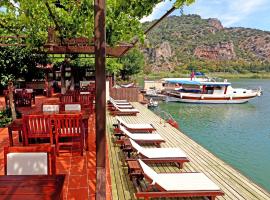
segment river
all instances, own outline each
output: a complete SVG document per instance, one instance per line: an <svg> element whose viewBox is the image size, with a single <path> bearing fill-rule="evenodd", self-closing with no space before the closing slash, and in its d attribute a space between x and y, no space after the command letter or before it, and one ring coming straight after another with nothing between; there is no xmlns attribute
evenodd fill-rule
<svg viewBox="0 0 270 200"><path fill-rule="evenodd" d="M263 96L252 100L244 104L219 105L209 104L189 104L168 102L168 103L163 102L159 104L159 108L171 114L180 126L180 130L220 158L269 191L270 191L270 80L252 80L235 80L231 81L233 87L253 88L262 87L263 91Z"/></svg>

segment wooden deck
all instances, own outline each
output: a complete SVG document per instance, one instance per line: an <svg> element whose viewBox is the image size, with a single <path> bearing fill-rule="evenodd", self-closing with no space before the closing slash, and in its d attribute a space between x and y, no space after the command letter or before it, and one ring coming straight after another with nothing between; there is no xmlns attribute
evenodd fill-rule
<svg viewBox="0 0 270 200"><path fill-rule="evenodd" d="M130 123L150 123L154 125L158 132L166 141L161 147L179 147L185 151L191 162L184 164L184 168L180 171L193 172L203 172L222 189L225 194L224 196L217 197L217 199L224 200L222 199L230 200L253 200L258 199L263 200L270 199L270 194L259 186L254 183L229 165L221 160L204 148L185 135L162 120L156 115L145 107L138 103L132 103L140 112L137 116L124 116L121 118ZM136 199L134 195L135 191L135 188L129 178L127 171L127 167L123 164L124 154L120 148L114 144L112 137L112 124L116 122L115 118L107 114L107 128L108 150L110 163L112 191L112 197L114 200L118 199L122 200L129 199ZM152 165L157 172L179 172L179 169L172 165L160 164ZM203 198L176 198L179 199L205 199Z"/></svg>

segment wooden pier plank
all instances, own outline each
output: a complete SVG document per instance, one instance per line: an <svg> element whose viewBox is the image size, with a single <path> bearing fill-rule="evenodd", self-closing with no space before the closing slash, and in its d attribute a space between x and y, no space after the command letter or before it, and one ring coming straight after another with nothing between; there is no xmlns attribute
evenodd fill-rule
<svg viewBox="0 0 270 200"><path fill-rule="evenodd" d="M237 199L241 200L250 199L270 199L270 194L265 190L257 185L226 163L204 148L187 136L171 126L158 116L139 103L131 103L141 112L136 116L120 116L128 123L152 123L157 130L157 132L167 141L160 146L163 147L179 147L186 152L191 162L189 163L185 163L184 168L180 170L175 166L166 164L162 164L150 165L158 172L189 172L193 171L203 172L223 190L225 194L224 196L217 197L218 200L233 200ZM107 113L107 140L109 143L109 158L111 167L112 189L113 199L134 199L135 188L129 179L126 168L122 163L124 155L119 146L115 146L112 140L112 124L116 123L116 119ZM170 198L173 199L204 199L202 198Z"/></svg>

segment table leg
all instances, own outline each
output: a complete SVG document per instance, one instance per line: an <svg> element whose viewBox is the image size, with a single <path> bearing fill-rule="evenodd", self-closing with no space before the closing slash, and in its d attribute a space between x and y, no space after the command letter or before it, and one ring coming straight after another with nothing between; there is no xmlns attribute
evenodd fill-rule
<svg viewBox="0 0 270 200"><path fill-rule="evenodd" d="M86 120L84 120L85 132L85 140L86 148L85 146L87 152L88 150L88 119Z"/></svg>
<svg viewBox="0 0 270 200"><path fill-rule="evenodd" d="M12 129L10 128L8 128L9 138L10 146L13 146L13 140L12 133Z"/></svg>
<svg viewBox="0 0 270 200"><path fill-rule="evenodd" d="M19 137L19 142L22 143L22 132L20 131L18 131Z"/></svg>

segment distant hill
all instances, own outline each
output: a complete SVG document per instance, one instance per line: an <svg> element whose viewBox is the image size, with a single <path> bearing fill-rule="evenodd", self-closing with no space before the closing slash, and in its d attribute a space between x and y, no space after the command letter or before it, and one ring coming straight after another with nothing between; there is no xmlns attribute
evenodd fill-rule
<svg viewBox="0 0 270 200"><path fill-rule="evenodd" d="M192 69L205 71L240 72L270 71L270 32L247 28L224 28L220 21L212 18L208 19L203 19L198 15L185 15L181 16L172 16L165 19L148 34L145 44L142 50L146 56L147 64L145 71L187 71ZM143 24L145 28L150 26L152 22L148 22Z"/></svg>

